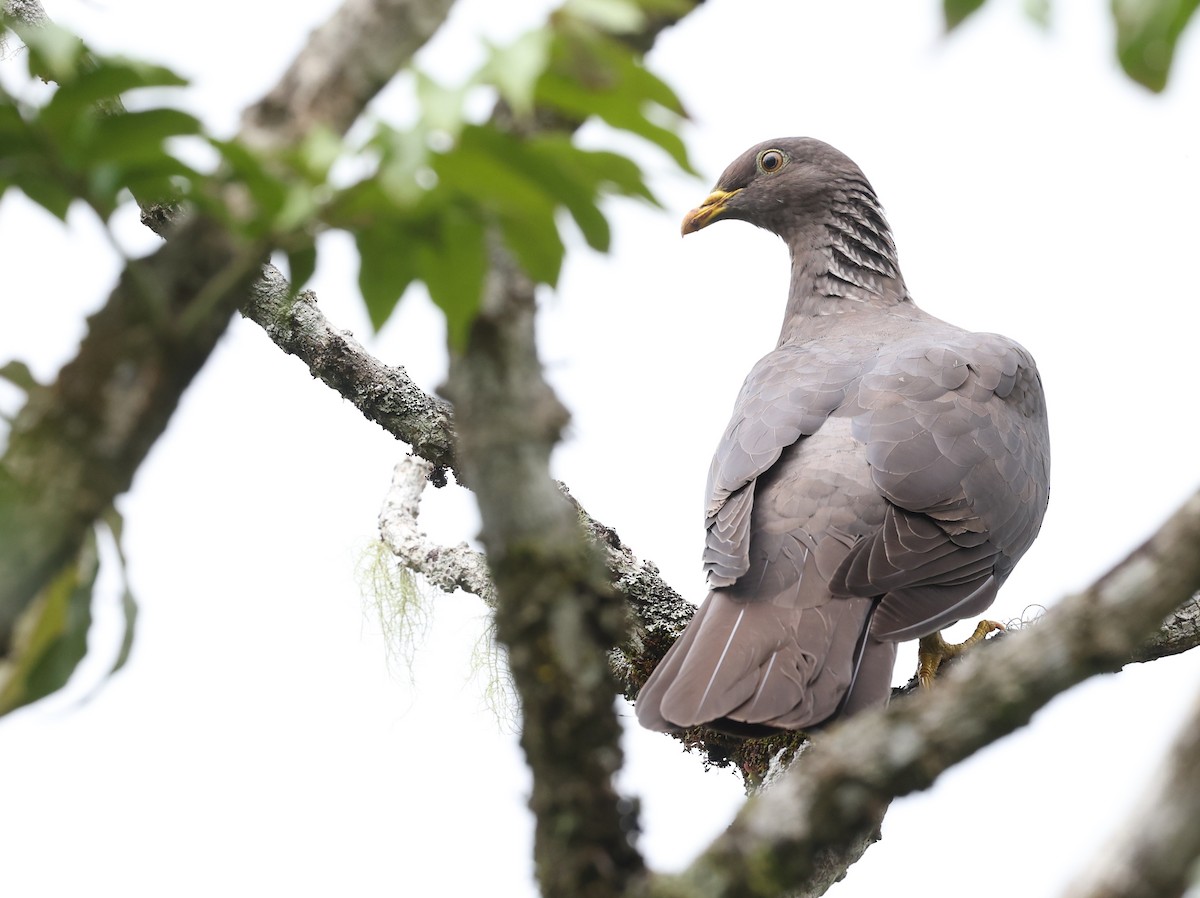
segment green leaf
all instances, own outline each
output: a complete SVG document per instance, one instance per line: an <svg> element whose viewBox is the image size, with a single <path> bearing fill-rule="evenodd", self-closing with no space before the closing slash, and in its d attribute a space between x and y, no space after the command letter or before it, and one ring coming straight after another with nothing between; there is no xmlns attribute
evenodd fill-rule
<svg viewBox="0 0 1200 898"><path fill-rule="evenodd" d="M455 207L448 207L438 220L435 240L418 244L417 257L421 277L425 282L431 297L446 315L449 342L454 349L464 349L469 328L479 310L487 267L484 223L469 211Z"/></svg>
<svg viewBox="0 0 1200 898"><path fill-rule="evenodd" d="M162 143L169 138L202 133L202 126L194 116L179 110L164 108L135 112L129 112L99 117L84 151L88 154L88 161L142 162L159 160L169 156Z"/></svg>
<svg viewBox="0 0 1200 898"><path fill-rule="evenodd" d="M625 34L640 30L644 25L646 17L641 5L633 0L568 0L561 7L561 14L581 20L610 33Z"/></svg>
<svg viewBox="0 0 1200 898"><path fill-rule="evenodd" d="M271 222L273 230L279 233L289 233L302 228L314 220L320 206L315 188L311 184L293 181L285 184L285 194L283 203Z"/></svg>
<svg viewBox="0 0 1200 898"><path fill-rule="evenodd" d="M399 131L383 126L371 140L369 146L381 153L381 160L376 180L383 193L396 205L411 206L420 201L429 190L421 182L421 173L429 171L430 153L424 134L413 131Z"/></svg>
<svg viewBox="0 0 1200 898"><path fill-rule="evenodd" d="M138 613L138 605L129 585L128 574L128 564L123 542L123 533L124 523L123 518L115 508L110 506L102 517L112 536L119 563L122 586L122 608L125 626L121 645L113 664L109 671L109 676L118 672L126 663L131 652L135 636Z"/></svg>
<svg viewBox="0 0 1200 898"><path fill-rule="evenodd" d="M166 156L161 159L128 167L122 170L121 181L140 202L173 203L193 194L196 185L205 180L204 176L172 157Z"/></svg>
<svg viewBox="0 0 1200 898"><path fill-rule="evenodd" d="M451 190L469 202L491 209L515 209L530 213L538 210L553 215L553 205L534 161L520 140L493 127L476 125L465 129L457 146L450 152L436 156L432 160L440 190Z"/></svg>
<svg viewBox="0 0 1200 898"><path fill-rule="evenodd" d="M1184 29L1200 5L1200 0L1113 0L1112 9L1117 31L1117 54L1123 68L1131 78L1153 91L1160 92L1165 88L1177 43Z"/></svg>
<svg viewBox="0 0 1200 898"><path fill-rule="evenodd" d="M946 31L951 31L960 25L971 15L980 9L984 5L984 0L943 0L943 13Z"/></svg>
<svg viewBox="0 0 1200 898"><path fill-rule="evenodd" d="M630 132L661 148L684 170L694 174L684 142L675 131L673 120L683 114L682 106L674 92L625 48L608 38L564 36L555 51L554 63L538 84L537 100L582 121L594 114L615 129ZM670 128L659 122L669 121Z"/></svg>
<svg viewBox="0 0 1200 898"><path fill-rule="evenodd" d="M244 227L248 227L252 236L260 236L268 231L271 223L287 201L288 185L269 170L264 159L241 142L210 139L210 143L219 151L234 181L245 187L254 203L254 208L236 211L237 221ZM214 211L224 211L219 207L215 207Z"/></svg>
<svg viewBox="0 0 1200 898"><path fill-rule="evenodd" d="M294 151L294 161L298 168L306 174L312 183L317 184L324 183L327 179L331 168L344 151L344 144L340 137L324 125L317 125L306 134Z"/></svg>
<svg viewBox="0 0 1200 898"><path fill-rule="evenodd" d="M95 114L97 104L114 101L123 94L134 89L149 87L184 86L187 81L166 68L115 58L103 58L98 60L77 78L63 83L42 110L40 118L52 127L82 114Z"/></svg>
<svg viewBox="0 0 1200 898"><path fill-rule="evenodd" d="M287 253L290 281L290 292L293 297L302 289L311 277L315 270L317 258L317 252L315 244L310 243L301 247L289 249Z"/></svg>
<svg viewBox="0 0 1200 898"><path fill-rule="evenodd" d="M418 278L418 268L416 243L420 240L394 222L384 222L368 228L363 228L356 233L356 242L360 257L359 284L373 327L378 331L391 315L407 287Z"/></svg>
<svg viewBox="0 0 1200 898"><path fill-rule="evenodd" d="M82 41L68 31L48 21L35 26L23 25L10 19L9 24L22 40L28 50L28 69L30 74L47 81L63 84L74 79L88 58L87 50Z"/></svg>
<svg viewBox="0 0 1200 898"><path fill-rule="evenodd" d="M87 651L87 635L91 622L91 600L98 568L95 534L90 530L77 556L60 571L25 610L16 624L8 665L0 669L0 715L49 695L64 686Z"/></svg>
<svg viewBox="0 0 1200 898"><path fill-rule="evenodd" d="M549 30L543 28L528 32L506 47L498 48L492 46L490 58L477 76L478 80L495 86L517 116L524 118L532 113L537 82L544 72L549 62L552 36Z"/></svg>
<svg viewBox="0 0 1200 898"><path fill-rule="evenodd" d="M12 359L0 367L0 377L22 390L27 394L39 386L31 371L26 363L17 359Z"/></svg>
<svg viewBox="0 0 1200 898"><path fill-rule="evenodd" d="M435 81L423 72L416 71L416 94L422 110L421 121L422 129L427 132L441 132L453 138L457 136L463 125L463 103L467 87L448 88Z"/></svg>
<svg viewBox="0 0 1200 898"><path fill-rule="evenodd" d="M1050 24L1051 16L1051 4L1050 0L1024 0L1024 10L1027 17L1037 25L1043 29L1048 29Z"/></svg>
<svg viewBox="0 0 1200 898"><path fill-rule="evenodd" d="M499 214L499 222L504 242L526 274L537 283L544 283L552 287L556 286L566 251L553 216L537 215L524 216L512 210Z"/></svg>
<svg viewBox="0 0 1200 898"><path fill-rule="evenodd" d="M64 222L70 205L77 196L65 186L61 179L50 173L38 173L28 172L19 181L19 187L29 199L41 206Z"/></svg>

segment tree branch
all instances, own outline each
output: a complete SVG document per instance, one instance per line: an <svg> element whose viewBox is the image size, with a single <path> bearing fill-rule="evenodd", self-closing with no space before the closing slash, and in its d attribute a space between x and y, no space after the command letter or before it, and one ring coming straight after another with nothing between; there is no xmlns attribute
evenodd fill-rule
<svg viewBox="0 0 1200 898"><path fill-rule="evenodd" d="M276 267L268 265L241 311L260 326L281 350L304 361L313 375L350 402L367 418L412 447L414 453L432 463L431 478L441 479L437 469L456 469L451 405L424 392L408 376L403 368L386 365L372 355L346 332L336 329L317 307L315 294L308 290L289 300L290 285Z"/></svg>
<svg viewBox="0 0 1200 898"><path fill-rule="evenodd" d="M1155 787L1119 835L1099 854L1088 870L1067 893L1067 898L1179 898L1198 880L1196 864L1200 857L1200 697L1196 697L1189 719L1175 741Z"/></svg>
<svg viewBox="0 0 1200 898"><path fill-rule="evenodd" d="M241 139L263 146L288 146L321 127L344 135L368 103L434 34L447 16L454 0L346 0L333 16L310 35L309 41L276 86L243 115Z"/></svg>
<svg viewBox="0 0 1200 898"><path fill-rule="evenodd" d="M535 857L538 878L545 898L599 898L623 894L628 883L643 872L643 861L628 839L636 827L636 810L619 801L611 780L622 764L619 724L613 711L614 687L606 664L607 649L621 641L625 614L621 603L610 589L598 554L586 543L574 511L549 475L549 457L569 417L543 379L535 347L533 286L503 254L495 253L481 309L470 328L465 352L452 354L447 388L457 411L460 462L475 492L483 523L481 536L497 591L496 633L507 649L510 669L521 700L523 719L521 743L534 778L530 804L536 816Z"/></svg>
<svg viewBox="0 0 1200 898"><path fill-rule="evenodd" d="M750 800L729 827L681 877L654 879L645 894L657 896L703 895L715 898L792 894L816 875L818 859L871 836L891 799L929 787L944 770L1021 726L1055 696L1092 675L1119 670L1169 613L1189 600L1200 587L1200 496L1197 492L1144 544L1085 592L1068 597L1045 615L1044 622L962 662L935 688L880 711L854 717L823 734L774 788Z"/></svg>
<svg viewBox="0 0 1200 898"><path fill-rule="evenodd" d="M386 496L379 518L379 527L382 540L406 568L423 576L429 582L447 593L462 589L478 596L493 610L497 603L495 588L488 572L486 556L463 543L453 547L445 547L430 543L419 526L419 512L421 495L434 470L432 463L411 455L402 458L395 467L391 486Z"/></svg>

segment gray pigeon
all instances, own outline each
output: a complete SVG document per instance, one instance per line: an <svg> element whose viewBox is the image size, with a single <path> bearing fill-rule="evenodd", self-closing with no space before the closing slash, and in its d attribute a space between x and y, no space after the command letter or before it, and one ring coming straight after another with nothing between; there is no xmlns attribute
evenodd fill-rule
<svg viewBox="0 0 1200 898"><path fill-rule="evenodd" d="M709 470L704 562L711 591L687 628L650 677L636 701L637 718L650 730L676 730L703 724L747 736L782 729L807 729L888 700L897 642L936 635L941 628L985 610L1039 531L1049 494L1049 442L1043 389L1033 359L1022 346L1000 335L967 332L917 309L901 275L891 232L870 183L855 163L829 145L807 137L767 141L748 150L725 170L712 194L683 221L685 236L724 218L746 221L782 237L792 254L791 286L779 342L747 376Z"/></svg>

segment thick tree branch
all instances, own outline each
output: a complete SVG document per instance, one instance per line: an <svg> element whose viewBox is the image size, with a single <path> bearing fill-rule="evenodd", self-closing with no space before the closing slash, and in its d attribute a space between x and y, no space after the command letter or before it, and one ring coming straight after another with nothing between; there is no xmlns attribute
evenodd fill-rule
<svg viewBox="0 0 1200 898"><path fill-rule="evenodd" d="M1088 870L1067 893L1068 898L1180 898L1200 873L1196 865L1200 858L1200 696L1197 696L1189 719L1175 741L1165 765L1160 771L1157 784L1122 831L1097 857Z"/></svg>
<svg viewBox="0 0 1200 898"><path fill-rule="evenodd" d="M447 16L454 0L346 0L336 13L310 35L309 41L275 88L243 115L242 139L268 146L287 146L320 127L343 135L370 101L433 35Z"/></svg>
<svg viewBox="0 0 1200 898"><path fill-rule="evenodd" d="M934 688L879 712L857 716L819 736L797 764L769 791L750 800L726 832L711 845L681 877L654 879L646 893L655 896L703 895L715 898L792 894L816 875L816 860L870 836L892 798L928 788L944 770L1028 722L1033 713L1063 691L1095 674L1119 670L1169 613L1189 600L1200 586L1200 492L1189 499L1154 536L1085 592L1068 597L1046 614L1042 623L966 660Z"/></svg>
<svg viewBox="0 0 1200 898"><path fill-rule="evenodd" d="M532 808L536 816L535 855L538 877L545 898L598 898L621 895L629 882L643 872L642 860L628 838L636 828L636 812L619 801L611 780L622 764L619 724L613 712L615 689L606 663L607 650L622 639L624 607L609 587L599 554L587 544L575 513L549 474L549 454L569 418L543 378L535 347L533 286L502 253L496 252L481 309L471 327L465 352L452 353L448 389L457 413L459 459L478 500L483 524L481 535L497 592L496 631L507 649L510 669L521 699L523 722L521 742L533 775Z"/></svg>
<svg viewBox="0 0 1200 898"><path fill-rule="evenodd" d="M35 387L14 422L0 470L0 656L9 651L14 624L45 582L75 555L86 530L128 485L152 444L164 430L182 392L205 361L238 305L243 301L269 247L243 245L212 220L199 216L182 224L158 252L127 267L105 307L89 320L89 335L53 385ZM259 143L285 143L296 135L294 122L344 131L384 83L432 33L447 11L448 1L348 0L299 56L279 86L244 114L248 130ZM47 20L37 2L8 3L5 9L33 26ZM339 68L329 55L334 47L349 62Z"/></svg>

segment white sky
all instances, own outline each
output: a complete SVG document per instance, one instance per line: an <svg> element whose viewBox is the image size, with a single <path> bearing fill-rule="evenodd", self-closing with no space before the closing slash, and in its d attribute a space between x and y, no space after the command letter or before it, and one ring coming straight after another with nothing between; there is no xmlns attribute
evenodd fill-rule
<svg viewBox="0 0 1200 898"><path fill-rule="evenodd" d="M1116 72L1105 4L1058 4L1048 34L1027 23L1016 0L997 0L951 40L939 37L938 3L712 1L662 40L652 59L694 115L687 134L702 181L680 178L653 152L643 153L666 212L614 203L615 252L606 258L578 250L543 315L543 358L575 421L556 468L582 502L689 597L700 599L701 498L709 457L746 369L775 342L787 283L787 254L769 234L727 223L681 242L677 224L737 153L763 138L803 133L830 141L860 162L889 210L908 284L926 310L965 326L1010 334L1037 355L1050 398L1055 459L1051 507L1042 535L993 607L1002 620L1084 585L1145 536L1198 483L1194 387L1200 315L1194 272L1200 178L1200 46L1192 29L1165 97L1152 97ZM0 720L0 827L6 895L472 894L532 896L526 772L514 739L489 714L469 667L485 613L473 596L434 596L436 616L412 675L393 663L356 578L400 446L277 350L254 325L237 320L123 500L132 580L143 610L129 667L84 704L114 646L111 577L91 663L69 692ZM972 896L1055 896L1127 815L1200 682L1200 652L1093 681L1053 703L1027 728L946 775L930 793L896 803L879 844L829 893L836 898L914 893L932 872L969 881ZM195 80L187 101L216 129L233 130L240 109L267 88L334 2L208 4L138 0L46 0L49 13L102 49L165 61ZM0 362L16 355L46 378L74 351L86 312L103 302L120 264L87 214L74 214L66 231L12 193L1 204ZM670 739L636 729L627 707L629 763L621 785L644 801L644 849L658 868L678 868L725 826L741 798L734 775L704 771ZM326 313L432 390L445 368L440 322L417 292L379 337L369 338L346 241L332 238L314 284ZM460 0L448 32L423 55L426 67L449 79L478 57L478 38L501 40L538 21L545 4ZM471 536L475 525L468 499L451 489L427 498L429 530L448 543ZM144 252L155 244L127 214L119 227L124 246ZM404 115L402 91L380 102L384 116Z"/></svg>

